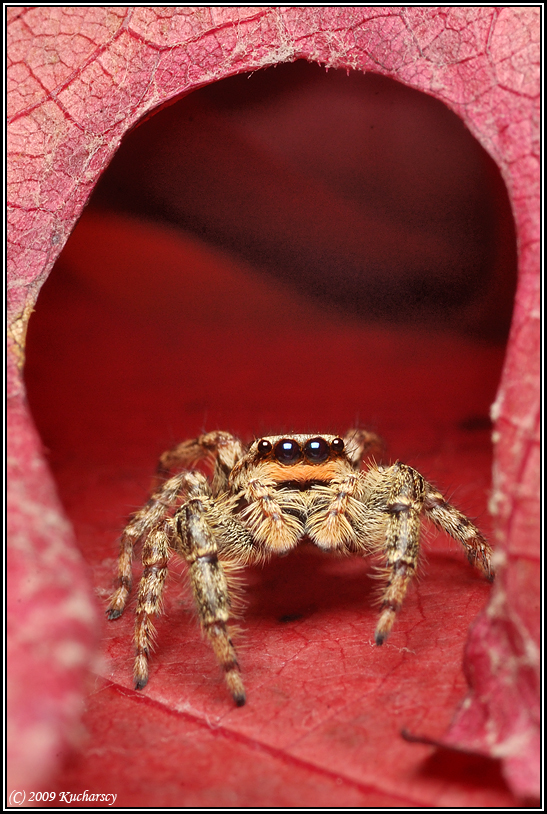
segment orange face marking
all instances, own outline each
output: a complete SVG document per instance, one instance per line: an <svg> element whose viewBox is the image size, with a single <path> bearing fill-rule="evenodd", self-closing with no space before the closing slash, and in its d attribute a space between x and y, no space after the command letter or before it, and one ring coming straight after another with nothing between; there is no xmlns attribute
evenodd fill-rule
<svg viewBox="0 0 547 814"><path fill-rule="evenodd" d="M340 474L340 461L335 460L331 460L320 464L316 464L312 465L305 462L299 462L293 465L288 466L279 464L277 461L267 461L263 462L260 468L262 474L278 483L285 482L306 482L313 481L330 482Z"/></svg>

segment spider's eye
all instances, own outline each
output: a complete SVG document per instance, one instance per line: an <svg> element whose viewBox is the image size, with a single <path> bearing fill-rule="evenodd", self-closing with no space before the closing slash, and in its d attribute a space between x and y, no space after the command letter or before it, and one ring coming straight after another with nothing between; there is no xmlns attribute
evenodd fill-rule
<svg viewBox="0 0 547 814"><path fill-rule="evenodd" d="M338 437L331 442L331 447L334 452L339 453L343 452L344 448L344 440Z"/></svg>
<svg viewBox="0 0 547 814"><path fill-rule="evenodd" d="M267 455L272 449L272 445L269 441L265 439L261 439L257 445L257 450L259 454Z"/></svg>
<svg viewBox="0 0 547 814"><path fill-rule="evenodd" d="M304 453L308 460L313 463L323 463L328 457L330 452L329 445L326 440L320 437L308 439L304 446Z"/></svg>
<svg viewBox="0 0 547 814"><path fill-rule="evenodd" d="M293 464L300 459L302 453L301 452L300 446L294 439L281 439L275 446L274 451L276 459L281 463L287 465Z"/></svg>

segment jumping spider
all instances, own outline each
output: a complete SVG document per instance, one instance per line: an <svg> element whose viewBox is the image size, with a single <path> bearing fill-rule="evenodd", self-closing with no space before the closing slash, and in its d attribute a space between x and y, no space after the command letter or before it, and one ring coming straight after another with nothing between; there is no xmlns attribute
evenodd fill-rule
<svg viewBox="0 0 547 814"><path fill-rule="evenodd" d="M371 451L382 444L375 434L356 429L344 436L303 434L261 437L246 448L239 439L226 432L212 432L184 442L161 456L158 468L158 485L146 505L132 516L122 536L118 568L117 588L110 601L106 616L114 620L123 613L131 588L133 547L142 539L144 569L139 588L135 632L136 656L134 669L135 687L142 690L148 680L148 661L154 632L151 617L159 612L171 552L175 551L186 560L201 625L224 671L228 687L237 706L245 704L245 692L228 626L232 601L225 572L231 566L266 562L270 557L287 553L305 538L322 550L353 554L383 554L381 614L374 635L379 646L387 639L417 566L422 513L464 546L469 561L491 578L491 547L472 522L455 508L415 470L401 462L381 467L372 460ZM205 458L214 466L211 482L193 465ZM362 471L359 466L366 456L369 460ZM184 469L161 482L171 471Z"/></svg>

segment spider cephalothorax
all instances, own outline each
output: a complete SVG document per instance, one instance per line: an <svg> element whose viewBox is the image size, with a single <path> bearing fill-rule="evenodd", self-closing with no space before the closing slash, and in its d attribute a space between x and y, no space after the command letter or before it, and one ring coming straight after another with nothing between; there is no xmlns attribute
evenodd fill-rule
<svg viewBox="0 0 547 814"><path fill-rule="evenodd" d="M345 436L303 434L261 437L246 448L238 439L226 432L212 432L181 444L161 457L158 472L160 484L142 509L132 516L122 536L118 572L118 587L110 601L107 615L112 620L122 615L131 587L131 567L134 544L142 540L144 569L139 588L135 634L135 685L139 690L146 685L153 630L151 616L159 613L170 553L176 551L186 560L201 626L223 668L229 689L237 705L245 704L245 693L228 627L232 602L224 566L262 563L275 554L284 554L306 539L322 549L349 554L381 554L383 560L381 612L374 637L378 645L387 639L418 563L421 516L425 516L463 545L469 560L491 578L491 547L472 522L455 508L415 470L402 463L379 467L370 457L364 470L360 463L382 444L376 434L354 429ZM193 467L201 459L210 459L214 467L211 481ZM183 470L161 483L161 479L176 469Z"/></svg>

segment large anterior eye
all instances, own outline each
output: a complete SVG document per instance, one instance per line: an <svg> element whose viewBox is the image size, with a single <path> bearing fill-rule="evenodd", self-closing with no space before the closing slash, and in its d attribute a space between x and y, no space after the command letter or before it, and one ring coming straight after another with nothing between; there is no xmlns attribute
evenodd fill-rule
<svg viewBox="0 0 547 814"><path fill-rule="evenodd" d="M308 460L313 463L323 463L328 457L330 452L329 445L325 439L320 437L308 439L304 446L304 453Z"/></svg>
<svg viewBox="0 0 547 814"><path fill-rule="evenodd" d="M301 452L300 446L294 439L282 439L275 445L274 450L275 457L280 463L288 465L294 463L300 459L302 453Z"/></svg>

